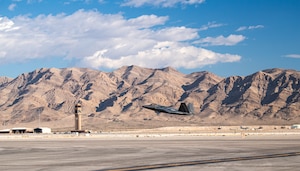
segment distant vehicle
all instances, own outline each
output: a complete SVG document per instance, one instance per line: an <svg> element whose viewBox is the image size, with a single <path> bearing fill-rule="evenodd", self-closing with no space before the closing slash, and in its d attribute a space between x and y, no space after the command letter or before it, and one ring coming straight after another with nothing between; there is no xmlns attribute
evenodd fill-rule
<svg viewBox="0 0 300 171"><path fill-rule="evenodd" d="M181 103L179 108L178 110L173 108L159 105L155 104L141 106L144 108L151 110L154 110L158 115L161 111L163 113L179 115L193 115L194 113L193 104L189 103L187 107L186 103Z"/></svg>

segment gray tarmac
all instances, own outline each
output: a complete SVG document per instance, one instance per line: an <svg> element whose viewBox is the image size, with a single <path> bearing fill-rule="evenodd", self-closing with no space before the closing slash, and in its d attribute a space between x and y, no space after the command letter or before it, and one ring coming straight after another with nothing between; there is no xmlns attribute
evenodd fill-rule
<svg viewBox="0 0 300 171"><path fill-rule="evenodd" d="M245 137L237 136L158 136L154 137L148 136L129 136L71 137L64 138L46 137L30 137L4 138L0 136L0 171L11 171L18 170L27 171L38 170L45 171L60 170L69 171L93 170L97 171L106 170L139 170L151 170L167 171L180 170L210 170L214 171L229 170L260 170L264 171L273 170L299 170L300 166L300 135L287 135L249 136ZM285 155L288 153L298 153L293 156ZM201 161L213 161L217 162L201 163ZM199 161L190 166L189 163L194 161ZM266 157L274 154L279 154L278 156ZM248 158L252 156L263 156L256 158ZM177 166L176 163L184 163ZM241 160L246 158L250 160Z"/></svg>

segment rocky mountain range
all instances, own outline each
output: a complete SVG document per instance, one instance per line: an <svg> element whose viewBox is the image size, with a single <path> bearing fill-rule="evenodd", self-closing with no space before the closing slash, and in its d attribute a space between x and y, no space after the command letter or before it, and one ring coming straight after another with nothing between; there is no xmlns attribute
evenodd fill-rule
<svg viewBox="0 0 300 171"><path fill-rule="evenodd" d="M39 119L43 124L58 128L63 127L72 127L74 118L74 107L77 102L83 103L83 122L88 129L104 126L113 128L114 126L127 127L134 127L141 126L150 127L168 125L212 125L259 124L291 124L300 122L300 72L294 70L276 69L269 69L257 72L247 76L232 76L224 78L205 71L188 74L183 74L172 68L153 69L134 66L124 66L112 72L105 72L82 68L66 68L62 69L52 68L43 68L27 73L22 74L15 78L0 77L0 122L3 126L36 123ZM191 116L178 116L163 114L157 116L155 112L142 108L142 105L154 103L178 108L181 102L194 103L195 114Z"/></svg>

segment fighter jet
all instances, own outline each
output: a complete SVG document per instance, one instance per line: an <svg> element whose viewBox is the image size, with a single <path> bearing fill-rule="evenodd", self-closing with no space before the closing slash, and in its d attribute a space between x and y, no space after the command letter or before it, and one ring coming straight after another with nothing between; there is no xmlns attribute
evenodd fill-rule
<svg viewBox="0 0 300 171"><path fill-rule="evenodd" d="M159 105L155 104L145 105L141 107L148 109L153 110L158 114L161 112L163 113L179 115L192 115L194 111L193 109L193 105L190 103L189 102L188 107L185 103L181 103L181 104L178 110L177 110L173 108Z"/></svg>

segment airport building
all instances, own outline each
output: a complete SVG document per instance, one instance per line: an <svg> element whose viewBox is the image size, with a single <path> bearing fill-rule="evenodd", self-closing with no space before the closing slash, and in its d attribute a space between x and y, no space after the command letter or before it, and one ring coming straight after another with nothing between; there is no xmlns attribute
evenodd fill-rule
<svg viewBox="0 0 300 171"><path fill-rule="evenodd" d="M11 132L16 134L21 133L19 134L26 133L33 133L33 129L31 128L19 127L17 128L13 128L12 127Z"/></svg>
<svg viewBox="0 0 300 171"><path fill-rule="evenodd" d="M291 126L291 129L300 129L300 124L295 124Z"/></svg>
<svg viewBox="0 0 300 171"><path fill-rule="evenodd" d="M34 133L51 133L51 128L43 127L39 127L34 129Z"/></svg>
<svg viewBox="0 0 300 171"><path fill-rule="evenodd" d="M11 133L11 129L2 129L4 130L0 130L0 133Z"/></svg>

